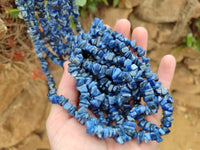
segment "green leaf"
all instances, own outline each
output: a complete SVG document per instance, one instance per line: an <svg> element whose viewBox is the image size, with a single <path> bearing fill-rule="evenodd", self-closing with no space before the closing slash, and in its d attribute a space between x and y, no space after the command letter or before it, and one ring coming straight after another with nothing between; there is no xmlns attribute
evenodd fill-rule
<svg viewBox="0 0 200 150"><path fill-rule="evenodd" d="M96 6L97 4L98 3L92 2L88 4L88 8L93 12L91 13L96 13L97 9L96 7L98 6Z"/></svg>
<svg viewBox="0 0 200 150"><path fill-rule="evenodd" d="M192 47L193 43L195 42L195 38L194 38L192 33L189 33L187 37L186 44L188 47Z"/></svg>
<svg viewBox="0 0 200 150"><path fill-rule="evenodd" d="M200 52L200 39L196 39L194 43L193 44L192 48Z"/></svg>
<svg viewBox="0 0 200 150"><path fill-rule="evenodd" d="M113 7L116 7L118 5L119 1L120 0L113 0Z"/></svg>
<svg viewBox="0 0 200 150"><path fill-rule="evenodd" d="M109 4L107 0L102 0L107 7Z"/></svg>
<svg viewBox="0 0 200 150"><path fill-rule="evenodd" d="M76 3L77 5L82 7L86 4L87 0L76 0Z"/></svg>
<svg viewBox="0 0 200 150"><path fill-rule="evenodd" d="M11 18L18 18L18 16L20 12L18 9L8 9L7 12L9 13Z"/></svg>

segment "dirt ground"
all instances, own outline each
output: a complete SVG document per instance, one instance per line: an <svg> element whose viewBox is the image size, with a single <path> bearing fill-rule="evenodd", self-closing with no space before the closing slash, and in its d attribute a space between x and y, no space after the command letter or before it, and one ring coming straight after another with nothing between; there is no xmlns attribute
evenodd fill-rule
<svg viewBox="0 0 200 150"><path fill-rule="evenodd" d="M193 23L200 18L200 2L197 0L180 0L176 1L170 0L125 0L120 2L117 8L101 8L97 14L97 16L104 20L104 23L114 27L115 22L122 17L130 20L132 27L143 26L147 29L149 34L148 45L148 57L151 58L151 66L153 71L156 72L160 61L163 56L167 54L171 54L175 56L177 63L176 71L170 91L175 101L174 106L175 110L173 115L174 119L170 134L164 137L164 141L160 145L160 150L199 150L200 140L200 53L190 48L180 48L182 38L187 36L187 34L193 31ZM45 124L51 105L46 97L47 89L45 77L41 71L39 63L34 53L33 47L25 31L26 27L21 19L10 19L8 15L2 15L2 19L7 29L3 28L1 30L7 30L7 32L0 41L0 150L49 150L50 148L46 133ZM82 24L85 31L89 30L90 24L95 15L88 14L87 17L81 19ZM58 85L62 73L62 69L52 65L50 67Z"/></svg>

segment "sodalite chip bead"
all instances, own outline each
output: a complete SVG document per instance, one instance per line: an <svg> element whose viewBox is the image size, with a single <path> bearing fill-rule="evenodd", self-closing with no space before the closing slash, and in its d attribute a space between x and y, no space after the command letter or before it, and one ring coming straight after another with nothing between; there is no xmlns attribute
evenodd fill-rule
<svg viewBox="0 0 200 150"><path fill-rule="evenodd" d="M49 91L47 95L51 103L61 105L73 116L81 123L85 125L87 133L99 137L100 139L107 138L114 138L118 143L122 144L136 138L138 143L153 141L162 142L161 136L169 133L171 125L173 110L173 100L167 89L163 88L158 80L157 75L151 71L149 63L150 59L145 57L145 51L140 46L136 46L136 42L123 37L122 34L105 27L102 20L95 18L88 33L84 33L78 20L79 15L78 8L74 0L15 0L28 28L28 32L33 41L38 58L45 74L48 80ZM61 95L57 95L55 84L53 77L48 69L48 63L45 58L51 59L53 63L62 66L65 61L67 56L70 62L68 72L76 79L76 87L79 92L79 98L80 102L78 107L69 103L69 99ZM159 127L144 118L158 112L159 106L163 111L163 117ZM76 26L76 34L71 26L70 18L72 18ZM43 33L40 32L39 27L43 27ZM88 110L94 113L92 117ZM46 45L51 46L50 51ZM135 129L137 125L140 129Z"/></svg>

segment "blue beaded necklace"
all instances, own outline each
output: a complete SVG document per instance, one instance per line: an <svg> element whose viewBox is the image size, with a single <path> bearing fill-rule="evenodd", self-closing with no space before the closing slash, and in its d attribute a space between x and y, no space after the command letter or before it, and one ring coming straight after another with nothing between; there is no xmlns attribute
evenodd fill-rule
<svg viewBox="0 0 200 150"><path fill-rule="evenodd" d="M79 15L78 8L74 0L15 0L19 10L26 23L28 28L28 32L34 43L36 52L41 64L42 68L48 80L49 91L47 95L51 103L61 105L82 124L85 124L87 134L95 135L100 139L112 137L119 143L122 144L136 138L139 143L153 141L162 142L161 136L169 133L171 125L173 110L173 100L167 89L163 88L158 80L157 75L151 71L149 63L150 59L144 56L145 52L140 46L135 46L135 41L130 41L129 39L122 37L122 33L113 32L104 26L102 20L95 18L88 33L84 33L78 20ZM80 93L79 98L79 109L74 105L68 102L68 98L56 94L55 84L53 77L48 69L48 63L44 57L50 58L54 64L62 66L67 55L70 62L68 71L76 79L76 87ZM156 114L160 105L163 111L163 116L160 127L146 120L145 115ZM70 16L76 25L76 35L71 27ZM91 117L87 109L91 110L96 117ZM48 44L53 50L51 51L44 44ZM43 29L43 36L39 29L40 25ZM140 127L140 131L136 130L136 125ZM132 49L137 54L133 54L130 49ZM142 100L146 105L141 104ZM63 42L64 38L67 42Z"/></svg>

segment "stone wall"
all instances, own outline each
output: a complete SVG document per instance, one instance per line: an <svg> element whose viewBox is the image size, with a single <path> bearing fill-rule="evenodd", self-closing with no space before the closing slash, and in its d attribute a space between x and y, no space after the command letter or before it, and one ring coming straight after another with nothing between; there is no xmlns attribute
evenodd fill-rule
<svg viewBox="0 0 200 150"><path fill-rule="evenodd" d="M130 20L133 28L137 26L144 26L149 31L148 50L148 56L152 59L151 63L152 69L156 72L160 59L166 54L173 54L177 60L177 68L171 90L176 101L176 110L184 111L185 113L186 105L195 109L200 109L200 53L188 48L177 52L174 50L180 43L183 37L185 37L191 30L190 26L192 19L200 17L200 4L198 0L146 0L120 0L118 8L104 8L98 15L104 19L104 23L109 24L112 28L116 21L121 18L126 18ZM40 70L37 60L35 63L28 61L19 62L3 61L4 56L0 52L0 150L37 150L41 149L46 150L50 149L46 133L45 124L49 111L50 105L46 97L46 94L48 90L44 78L34 78L32 74L26 74L35 68L36 70ZM53 73L56 74L57 85L63 70L58 70L55 66L52 66ZM88 18L82 19L84 28L88 27L92 17L86 17Z"/></svg>

